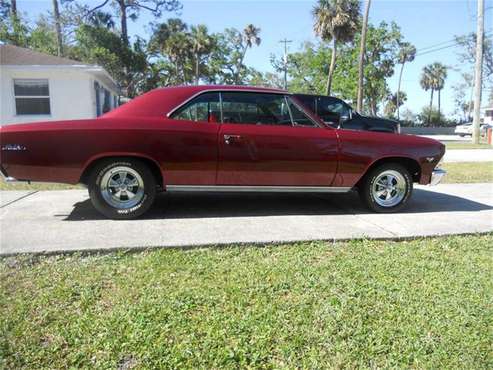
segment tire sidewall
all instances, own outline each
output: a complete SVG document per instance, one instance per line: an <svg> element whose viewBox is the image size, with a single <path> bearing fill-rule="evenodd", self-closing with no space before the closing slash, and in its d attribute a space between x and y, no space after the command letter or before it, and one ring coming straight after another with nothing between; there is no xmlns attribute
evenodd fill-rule
<svg viewBox="0 0 493 370"><path fill-rule="evenodd" d="M106 160L95 167L90 178L89 185L89 194L94 207L105 216L112 219L133 219L138 217L145 213L152 205L154 201L156 193L156 182L152 173L146 165L142 161L133 160ZM101 180L106 173L112 169L120 166L125 166L131 168L140 174L144 183L144 194L140 202L131 208L125 209L119 209L115 208L106 202L101 193Z"/></svg>
<svg viewBox="0 0 493 370"><path fill-rule="evenodd" d="M370 209L377 212L382 213L389 213L396 212L400 210L406 206L408 201L412 194L413 188L413 182L410 174L408 170L404 167L398 164L387 164L379 167L372 171L368 177L368 179L365 184L364 195L365 200ZM388 170L393 170L399 172L404 178L406 182L406 192L403 198L397 205L390 207L384 207L378 204L373 196L373 191L372 193L373 186L376 180L381 173Z"/></svg>

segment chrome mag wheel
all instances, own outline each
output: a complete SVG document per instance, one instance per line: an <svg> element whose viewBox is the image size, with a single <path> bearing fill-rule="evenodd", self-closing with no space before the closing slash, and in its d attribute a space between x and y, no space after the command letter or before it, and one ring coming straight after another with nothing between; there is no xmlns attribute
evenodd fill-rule
<svg viewBox="0 0 493 370"><path fill-rule="evenodd" d="M406 194L406 181L404 177L400 172L393 170L385 170L376 177L371 189L372 193L372 196L377 204L385 208L396 206L402 201Z"/></svg>
<svg viewBox="0 0 493 370"><path fill-rule="evenodd" d="M100 183L100 189L103 199L111 206L118 209L129 209L136 206L141 201L144 196L144 181L138 172L131 167L123 166L119 166L109 169L102 177Z"/></svg>

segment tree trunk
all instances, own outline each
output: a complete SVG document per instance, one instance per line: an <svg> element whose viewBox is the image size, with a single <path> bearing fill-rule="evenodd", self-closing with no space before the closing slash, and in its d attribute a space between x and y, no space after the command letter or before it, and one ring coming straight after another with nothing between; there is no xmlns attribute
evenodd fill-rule
<svg viewBox="0 0 493 370"><path fill-rule="evenodd" d="M366 41L367 26L370 6L372 0L367 0L366 3L365 12L363 21L361 38L360 47L359 59L358 74L358 82L357 105L357 111L361 113L363 106L363 83L364 65L364 61Z"/></svg>
<svg viewBox="0 0 493 370"><path fill-rule="evenodd" d="M433 103L433 95L434 91L435 90L431 89L431 93L429 109L428 116L428 123L430 126L431 122L432 105Z"/></svg>
<svg viewBox="0 0 493 370"><path fill-rule="evenodd" d="M127 18L126 7L125 0L118 0L118 1L120 8L121 28L121 37L124 43L128 45L129 41L128 39Z"/></svg>
<svg viewBox="0 0 493 370"><path fill-rule="evenodd" d="M11 14L12 19L17 19L18 14L17 13L17 0L11 0L11 4L10 8Z"/></svg>
<svg viewBox="0 0 493 370"><path fill-rule="evenodd" d="M246 46L245 46L240 60L237 66L237 68L235 76L235 84L238 85L239 85L239 80L240 74L242 67L243 63L246 53L248 47Z"/></svg>
<svg viewBox="0 0 493 370"><path fill-rule="evenodd" d="M441 89L439 89L438 92L438 114L440 120L441 114L440 115L441 110Z"/></svg>
<svg viewBox="0 0 493 370"><path fill-rule="evenodd" d="M398 82L397 95L396 93L397 113L397 120L401 119L400 118L400 94L401 84L404 66L405 64L405 62L403 62L401 68Z"/></svg>
<svg viewBox="0 0 493 370"><path fill-rule="evenodd" d="M196 57L195 74L195 84L198 85L199 85L199 70L200 64L199 55L200 54L196 53Z"/></svg>
<svg viewBox="0 0 493 370"><path fill-rule="evenodd" d="M333 41L333 45L331 59L330 63L328 76L326 90L327 95L331 95L332 81L333 75L335 67L336 60L337 46L337 41L334 37Z"/></svg>
<svg viewBox="0 0 493 370"><path fill-rule="evenodd" d="M473 143L478 144L480 139L480 112L482 89L482 78L483 56L484 27L484 0L478 0L477 21L476 44L475 69L474 82L474 105L473 128Z"/></svg>
<svg viewBox="0 0 493 370"><path fill-rule="evenodd" d="M59 9L58 0L52 0L53 4L53 13L55 22L55 26L57 43L57 53L58 57L63 55L63 44L61 26Z"/></svg>

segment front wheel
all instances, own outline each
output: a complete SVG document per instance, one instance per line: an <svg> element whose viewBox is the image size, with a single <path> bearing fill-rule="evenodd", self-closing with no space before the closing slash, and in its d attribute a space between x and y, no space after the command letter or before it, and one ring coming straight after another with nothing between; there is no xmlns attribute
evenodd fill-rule
<svg viewBox="0 0 493 370"><path fill-rule="evenodd" d="M412 193L413 187L413 182L410 174L408 170L400 164L392 163L387 163L372 170L365 178L359 191L360 196L369 209L381 213L387 213L396 212L402 209L408 201Z"/></svg>
<svg viewBox="0 0 493 370"><path fill-rule="evenodd" d="M112 219L133 219L138 217L145 213L153 204L156 194L156 182L154 177L147 165L140 161L132 159L127 160L113 159L103 161L96 165L91 174L88 185L89 193L93 206L101 213L105 216Z"/></svg>

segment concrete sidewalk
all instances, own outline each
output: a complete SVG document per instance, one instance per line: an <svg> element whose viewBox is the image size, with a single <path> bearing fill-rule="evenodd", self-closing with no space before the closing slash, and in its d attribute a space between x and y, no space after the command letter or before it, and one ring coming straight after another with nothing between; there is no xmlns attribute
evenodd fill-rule
<svg viewBox="0 0 493 370"><path fill-rule="evenodd" d="M453 149L451 150L446 150L444 158L444 162L484 162L493 161L493 149Z"/></svg>
<svg viewBox="0 0 493 370"><path fill-rule="evenodd" d="M133 221L115 221L104 219L92 207L85 190L30 192L1 192L0 225L0 254L145 247L210 245L214 244L283 242L307 240L332 240L367 237L372 238L394 238L493 231L493 184L444 184L434 187L417 187L407 210L397 214L376 214L368 212L361 204L356 194L324 195L270 194L161 194L147 218Z"/></svg>

